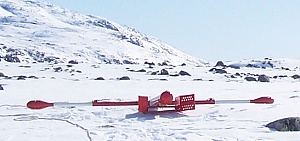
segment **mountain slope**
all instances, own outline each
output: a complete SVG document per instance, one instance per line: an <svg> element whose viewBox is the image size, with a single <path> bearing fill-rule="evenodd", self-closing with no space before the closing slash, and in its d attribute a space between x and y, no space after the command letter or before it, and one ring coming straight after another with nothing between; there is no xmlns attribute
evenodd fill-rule
<svg viewBox="0 0 300 141"><path fill-rule="evenodd" d="M184 63L202 66L203 62L180 51L154 38L141 33L133 28L127 27L96 16L84 15L48 3L32 0L0 0L0 46L2 58L9 54L11 57L17 54L20 61L35 62L65 62L71 59L75 59L84 62L128 64L144 63L145 61L158 63L167 62L176 65Z"/></svg>

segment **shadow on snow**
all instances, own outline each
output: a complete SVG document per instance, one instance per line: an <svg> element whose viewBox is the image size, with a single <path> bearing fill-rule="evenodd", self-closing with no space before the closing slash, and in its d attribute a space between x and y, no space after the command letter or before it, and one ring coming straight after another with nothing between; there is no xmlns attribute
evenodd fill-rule
<svg viewBox="0 0 300 141"><path fill-rule="evenodd" d="M180 112L170 111L152 111L150 112L149 112L145 114L144 113L138 112L131 114L127 114L125 117L125 119L129 119L136 118L141 121L152 120L159 118L166 118L171 119L183 117L187 117L187 115L184 115L184 114Z"/></svg>

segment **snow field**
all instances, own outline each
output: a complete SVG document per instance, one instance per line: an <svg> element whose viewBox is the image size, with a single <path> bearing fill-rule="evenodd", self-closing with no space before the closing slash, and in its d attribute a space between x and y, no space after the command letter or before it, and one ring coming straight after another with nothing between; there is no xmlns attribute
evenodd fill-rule
<svg viewBox="0 0 300 141"><path fill-rule="evenodd" d="M37 65L33 64L31 68L21 68L14 64L4 65L2 61L1 71L10 76L19 75L35 75L40 79L12 80L0 79L5 89L1 93L0 106L1 112L0 116L1 134L0 139L5 141L14 140L130 140L168 140L172 141L183 140L231 141L238 140L248 141L253 140L273 141L282 140L296 140L300 137L298 133L292 132L275 132L263 126L276 119L293 116L298 116L300 112L296 109L299 105L300 89L298 82L292 79L279 80L269 83L265 83L241 81L230 81L225 77L219 74L205 73L209 68L203 67L177 67L171 71L175 72L183 69L193 74L189 77L183 76L176 77L153 75L149 75L145 72L130 72L127 68L137 70L148 66L130 65L126 66L120 65L104 65L99 64L100 68L90 69L91 64L82 64L74 65L73 69L81 70L82 73L72 75L68 72L55 73L52 69L42 71L48 64ZM174 96L189 94L195 94L197 100L205 100L210 97L217 100L236 99L254 99L263 96L270 96L275 100L275 104L243 104L197 105L195 111L185 111L181 113L152 113L146 114L138 113L136 106L120 107L57 107L38 110L32 110L25 107L27 102L31 100L42 100L50 102L87 102L98 99L114 101L135 101L139 95L154 97L168 89ZM129 76L132 80L122 81L115 79L122 76ZM193 81L194 78L212 79L215 81ZM92 80L97 76L103 76L106 80L100 81ZM169 81L147 80L151 78L165 78ZM154 67L156 71L162 67ZM63 64L59 65L65 68Z"/></svg>

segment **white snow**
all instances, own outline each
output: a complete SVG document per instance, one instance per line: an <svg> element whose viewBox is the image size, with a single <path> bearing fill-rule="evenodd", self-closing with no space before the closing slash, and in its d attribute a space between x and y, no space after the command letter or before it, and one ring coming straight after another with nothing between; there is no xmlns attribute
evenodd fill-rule
<svg viewBox="0 0 300 141"><path fill-rule="evenodd" d="M271 83L249 82L242 80L236 81L232 78L227 78L222 75L208 72L211 67L194 67L188 66L178 67L168 70L173 73L183 70L189 72L193 76L181 76L177 77L154 75L150 75L145 72L130 72L127 68L136 70L144 68L148 71L155 71L166 67L157 66L151 69L142 65L118 65L90 64L86 63L75 65L69 69L79 70L83 73L71 73L66 71L54 72L53 68L60 66L65 70L67 64L29 64L9 63L0 61L0 71L8 76L31 75L39 77L38 79L17 80L0 78L5 91L0 91L0 111L1 109L0 120L1 133L0 140L7 141L12 140L16 141L33 140L141 140L205 140L209 141L228 140L237 140L250 141L254 140L273 141L288 140L297 141L300 136L298 132L276 132L263 126L277 119L286 117L299 116L300 112L297 108L299 104L300 92L299 81L291 78L281 79L271 79ZM263 96L269 96L276 100L274 104L251 104L197 105L195 111L187 111L180 113L141 114L137 110L137 106L117 107L78 107L72 108L54 107L38 110L33 110L26 108L26 103L31 100L42 100L50 102L88 102L99 99L107 99L111 101L136 101L139 95L154 97L168 89L175 96L190 94L195 94L197 100L205 100L210 97L219 100L231 99L236 100L244 100L253 99ZM285 70L281 71L257 68L253 69L243 68L237 70L228 68L229 73L233 74L237 71L250 71L254 73L262 73L269 75L280 72L289 75L293 73L299 74L300 70L290 71ZM128 81L116 80L116 77L128 76L132 79ZM97 81L92 79L100 76L105 77L105 81ZM169 81L148 80L155 78L168 80ZM204 81L192 81L201 77ZM26 69L18 66L32 66ZM289 64L294 66L299 64ZM215 81L205 81L211 79ZM93 65L99 68L91 67Z"/></svg>
<svg viewBox="0 0 300 141"><path fill-rule="evenodd" d="M155 140L164 141L280 141L298 141L300 137L299 132L277 132L265 127L266 124L278 119L288 117L298 117L300 113L299 107L300 95L299 79L294 79L289 76L300 74L300 59L294 59L284 58L268 60L246 60L235 62L225 62L226 66L232 64L241 67L240 69L226 68L227 74L214 74L208 71L214 66L205 64L200 60L185 54L178 50L136 30L99 17L84 15L49 4L33 0L0 0L0 72L7 77L0 77L0 85L5 89L0 91L0 141L31 141L36 140L51 141L55 140L72 141L121 141L125 140L136 141L151 141ZM211 98L218 100L249 100L264 96L270 96L275 100L275 104L231 104L197 105L194 111L143 114L138 112L137 106L111 107L91 107L87 106L67 107L51 107L40 110L31 110L25 106L31 100L43 100L49 102L90 102L94 100L125 101L137 101L139 95L152 98L167 90L175 96L190 94L195 94L197 100L204 100ZM46 56L58 57L63 61L56 63L38 63L34 58L40 55L31 55L26 51L38 51ZM255 74L264 74L271 77L270 83L254 82L247 82L243 77ZM21 63L10 63L5 61L3 57L9 53L8 48L17 49L16 56L20 58ZM108 59L128 60L141 63L137 65L120 65L103 63L103 58ZM166 68L171 74L177 74L182 70L188 72L192 76L179 76L149 75ZM156 65L151 68L147 65L142 65L146 61L158 63L169 61L171 66L160 66ZM68 68L68 60L76 60L80 63ZM29 78L22 80L16 80L20 75L27 76L34 76L39 79ZM124 76L129 76L131 80L123 81L116 79ZM141 46L135 45L127 41L131 39L143 45ZM244 67L248 64L255 64L260 68ZM133 72L128 70L139 70L144 68L147 72ZM230 77L238 73L246 75L239 77ZM58 67L62 67L61 73L53 70ZM93 80L98 77L102 77L106 80ZM187 66L177 66L185 62ZM287 77L272 78L279 75ZM275 66L268 66L268 62ZM119 36L124 36L122 40Z"/></svg>

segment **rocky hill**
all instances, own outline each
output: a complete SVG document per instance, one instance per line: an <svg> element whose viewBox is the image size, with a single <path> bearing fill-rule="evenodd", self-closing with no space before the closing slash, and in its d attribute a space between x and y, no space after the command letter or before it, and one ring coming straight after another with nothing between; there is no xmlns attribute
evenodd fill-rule
<svg viewBox="0 0 300 141"><path fill-rule="evenodd" d="M85 15L72 11L44 2L33 0L0 0L0 57L9 62L67 62L71 60L76 60L80 62L107 63L122 64L142 64L145 62L162 63L164 62L176 65L184 64L203 65L203 61L188 55L164 43L153 37L146 35L131 27L121 25L111 21L97 16Z"/></svg>

